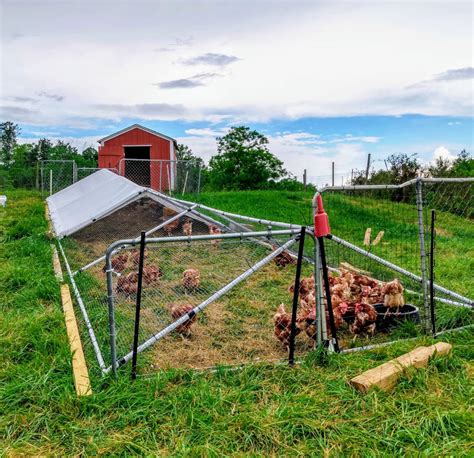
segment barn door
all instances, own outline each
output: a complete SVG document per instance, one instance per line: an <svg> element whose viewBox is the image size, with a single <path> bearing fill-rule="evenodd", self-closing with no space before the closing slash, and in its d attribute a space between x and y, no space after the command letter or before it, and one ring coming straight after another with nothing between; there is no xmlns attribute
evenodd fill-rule
<svg viewBox="0 0 474 458"><path fill-rule="evenodd" d="M128 146L124 147L125 159L125 177L139 185L147 187L150 187L150 146Z"/></svg>

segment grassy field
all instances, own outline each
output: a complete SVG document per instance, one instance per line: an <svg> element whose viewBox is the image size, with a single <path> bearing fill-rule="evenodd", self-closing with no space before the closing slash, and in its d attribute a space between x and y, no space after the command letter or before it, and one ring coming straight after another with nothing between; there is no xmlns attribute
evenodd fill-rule
<svg viewBox="0 0 474 458"><path fill-rule="evenodd" d="M362 396L348 386L347 379L366 369L412 349L415 345L431 343L431 339L424 338L361 354L335 355L317 364L310 357L298 368L276 367L250 367L234 372L197 373L187 370L169 370L131 383L126 370L117 379L93 377L93 397L78 399L74 394L69 351L59 298L59 288L52 273L50 242L45 236L44 206L39 196L30 191L8 192L8 207L0 210L0 309L1 366L0 371L0 449L3 455L125 455L136 454L190 456L269 456L381 456L403 455L428 456L461 456L474 454L472 398L474 376L472 331L445 337L455 345L452 357L433 361L427 370L407 373L391 394L376 391ZM226 193L201 197L206 203L229 210L287 221L308 222L308 206L311 196L297 193ZM473 262L453 256L452 263ZM354 221L354 225L362 228L364 224Z"/></svg>

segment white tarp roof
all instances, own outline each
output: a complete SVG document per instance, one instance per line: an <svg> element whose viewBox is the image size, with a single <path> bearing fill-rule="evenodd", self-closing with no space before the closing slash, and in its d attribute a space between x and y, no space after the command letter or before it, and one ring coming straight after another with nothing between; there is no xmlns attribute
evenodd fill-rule
<svg viewBox="0 0 474 458"><path fill-rule="evenodd" d="M166 196L150 189L137 185L128 179L106 169L102 169L58 192L46 199L53 228L56 237L61 238L72 234L134 201L142 197L148 197L177 212L184 211L188 206L172 200ZM195 211L188 217L207 223L220 224Z"/></svg>
<svg viewBox="0 0 474 458"><path fill-rule="evenodd" d="M47 202L54 231L57 237L67 236L77 231L136 198L139 194L143 193L146 189L111 171L104 169L94 173L47 198Z"/></svg>

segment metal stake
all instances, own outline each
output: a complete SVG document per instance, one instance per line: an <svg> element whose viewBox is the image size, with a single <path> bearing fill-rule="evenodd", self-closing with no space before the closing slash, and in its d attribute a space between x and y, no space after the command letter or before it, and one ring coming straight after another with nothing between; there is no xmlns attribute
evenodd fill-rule
<svg viewBox="0 0 474 458"><path fill-rule="evenodd" d="M138 278L135 320L134 329L133 348L131 376L132 380L136 379L137 359L137 353L139 334L139 327L141 307L142 284L143 276L143 271L145 243L145 239L146 235L145 231L141 231L140 248L140 254L139 261Z"/></svg>
<svg viewBox="0 0 474 458"><path fill-rule="evenodd" d="M330 328L331 328L332 339L331 341L334 347L334 349L337 353L340 351L339 348L336 329L335 324L331 298L328 271L326 260L324 244L324 237L318 237L318 241L320 249L321 262L324 284L326 298L326 302L328 310ZM325 316L321 317L324 321Z"/></svg>
<svg viewBox="0 0 474 458"><path fill-rule="evenodd" d="M299 294L300 282L302 263L304 251L304 247L305 235L306 227L303 226L300 233L299 240L298 256L297 261L295 279L293 297L292 314L290 335L289 346L289 365L292 366L294 365L295 337L296 337L296 323Z"/></svg>

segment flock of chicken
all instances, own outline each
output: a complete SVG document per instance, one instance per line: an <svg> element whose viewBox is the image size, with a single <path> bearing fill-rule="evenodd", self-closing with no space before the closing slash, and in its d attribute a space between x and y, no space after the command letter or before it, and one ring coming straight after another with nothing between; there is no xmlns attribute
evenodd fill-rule
<svg viewBox="0 0 474 458"><path fill-rule="evenodd" d="M388 310L397 310L405 304L403 294L403 287L398 279L385 283L380 282L364 275L352 273L342 268L340 276L332 275L329 278L331 297L335 328L339 329L349 320L349 331L356 337L360 335L373 336L376 329L377 312L373 304L383 303ZM314 276L301 278L299 290L300 306L296 321L296 335L304 331L310 339L316 339L316 305ZM288 347L291 331L291 314L285 308L285 304L280 304L273 318L275 335L279 341ZM326 320L328 332L330 332L329 315L326 310ZM294 284L287 289L292 293L294 292Z"/></svg>
<svg viewBox="0 0 474 458"><path fill-rule="evenodd" d="M387 309L398 309L404 305L403 287L398 279L385 283L380 282L362 274L353 273L342 268L339 275L331 274L329 278L331 297L335 328L339 330L347 321L349 330L355 337L359 335L373 336L376 329L377 312L373 304L383 303ZM316 304L314 275L301 279L299 289L300 306L296 321L296 334L303 332L311 339L316 339ZM111 261L112 269L118 276L116 292L128 296L136 294L138 287L138 273L136 269L141 254L135 249L116 255ZM285 309L285 304L280 304L273 318L275 337L286 346L288 346L291 332L291 313ZM192 293L200 287L200 273L198 269L190 268L183 271L181 283L186 293ZM161 268L148 262L143 268L143 288L156 284L163 275ZM192 311L194 306L190 304L179 304L171 303L166 306L174 321ZM275 265L281 267L296 263L294 258L285 251L274 258ZM193 317L178 326L175 330L182 335L189 336L192 325L198 320L195 314ZM181 224L184 236L191 236L193 231L193 222L189 218ZM169 236L180 227L180 219L176 219L163 227ZM217 226L208 225L210 235L220 234L221 230ZM330 329L328 312L326 310L326 320L328 333ZM219 240L210 240L213 246L219 246ZM288 288L289 293L294 293L294 284ZM134 269L129 274L123 272L128 268Z"/></svg>
<svg viewBox="0 0 474 458"><path fill-rule="evenodd" d="M134 250L126 251L114 257L111 262L112 269L118 276L116 288L116 292L127 297L137 293L138 287L138 273L136 270L140 258L140 254L139 250L135 249ZM181 282L182 286L187 293L191 293L198 289L200 285L200 272L196 269L190 268L183 271ZM143 278L142 283L143 287L151 286L157 283L163 275L161 268L151 263L147 263L143 268ZM194 307L190 304L177 304L171 303L166 306L174 321L187 313L189 313ZM192 324L197 321L197 316L195 316L176 328L177 332L183 335L189 335ZM170 236L179 226L181 220L177 219L164 226L165 232ZM191 236L193 222L188 218L182 225L182 231L185 236ZM209 233L212 235L221 234L221 229L214 225L209 225ZM211 244L214 246L218 245L219 240L211 240ZM124 273L128 267L134 270L127 274ZM106 266L104 266L102 271L106 271ZM147 254L147 250L145 248L145 258Z"/></svg>

